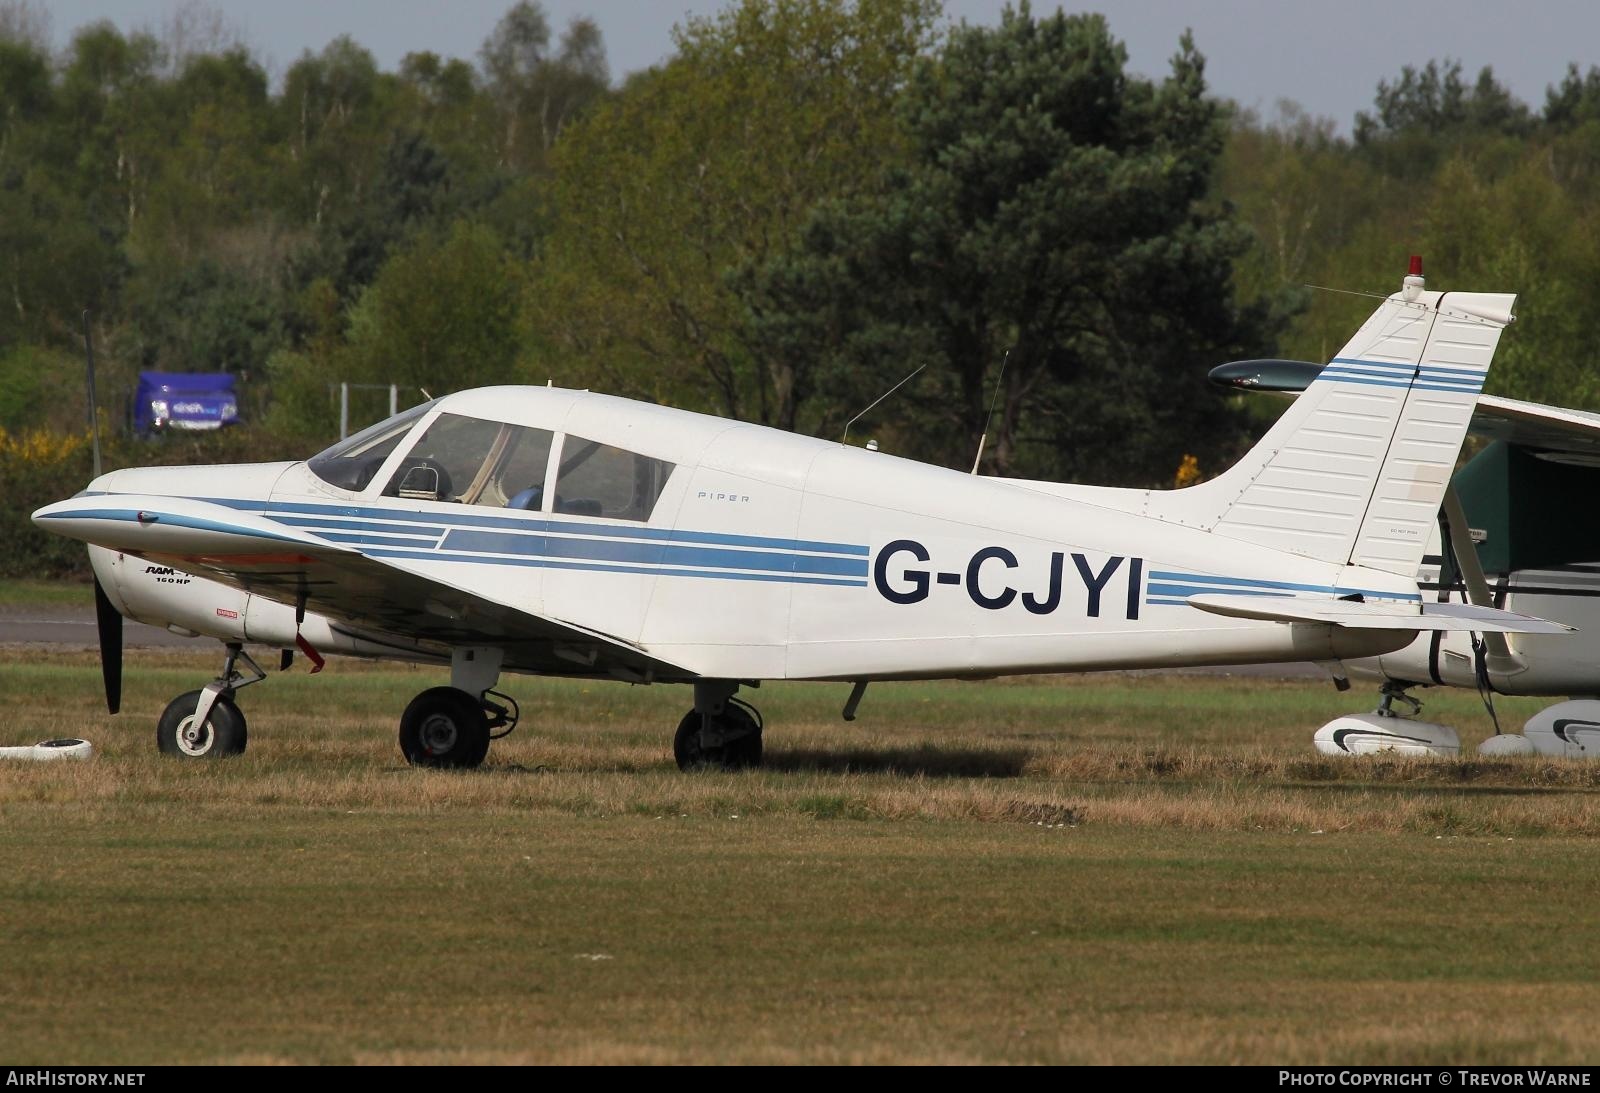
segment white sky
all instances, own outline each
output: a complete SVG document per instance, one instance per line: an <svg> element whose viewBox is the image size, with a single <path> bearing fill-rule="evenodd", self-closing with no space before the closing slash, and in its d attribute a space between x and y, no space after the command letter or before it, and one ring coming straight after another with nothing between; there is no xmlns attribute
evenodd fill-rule
<svg viewBox="0 0 1600 1093"><path fill-rule="evenodd" d="M1600 4L1590 0L1455 0L1443 5L1393 0L1104 0L1079 9L1105 12L1113 33L1128 45L1132 70L1160 76L1185 26L1193 28L1213 91L1270 114L1279 98L1293 99L1312 113L1331 118L1347 133L1356 111L1370 108L1378 80L1397 77L1403 65L1450 57L1460 59L1469 78L1487 63L1513 92L1536 110L1543 105L1546 86L1560 79L1569 63L1600 65ZM204 5L221 13L277 76L306 49L316 51L343 32L373 52L382 67L391 71L406 53L420 49L470 60L512 0L214 0ZM557 33L575 15L590 15L602 29L614 79L662 60L671 51L670 28L687 14L712 14L721 5L715 0L543 0ZM44 0L59 47L83 24L107 17L124 29L157 28L181 5L177 0ZM951 17L989 25L998 21L1001 0L945 0ZM1035 13L1053 12L1055 3L1035 2Z"/></svg>

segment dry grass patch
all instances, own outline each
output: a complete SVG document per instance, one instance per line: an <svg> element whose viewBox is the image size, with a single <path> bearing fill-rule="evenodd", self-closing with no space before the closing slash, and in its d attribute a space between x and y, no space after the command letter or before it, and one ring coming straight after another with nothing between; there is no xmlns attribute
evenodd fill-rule
<svg viewBox="0 0 1600 1093"><path fill-rule="evenodd" d="M0 650L1 744L82 734L102 752L89 764L0 764L0 923L6 955L0 995L11 1062L1592 1062L1600 957L1580 941L1600 930L1598 770L1578 762L1327 760L1310 753L1310 730L1352 704L1323 686L1186 677L874 686L858 724L837 721L843 687L762 687L770 763L762 772L684 776L671 765L669 735L687 697L684 690L508 680L528 719L476 772L407 769L393 742L398 710L441 672L337 662L320 678L291 672L243 693L251 750L239 760L186 764L154 755L153 719L169 697L208 678L212 658L141 654L131 658L124 716L103 715L93 657ZM1490 731L1474 696L1441 696L1428 710L1474 739Z"/></svg>

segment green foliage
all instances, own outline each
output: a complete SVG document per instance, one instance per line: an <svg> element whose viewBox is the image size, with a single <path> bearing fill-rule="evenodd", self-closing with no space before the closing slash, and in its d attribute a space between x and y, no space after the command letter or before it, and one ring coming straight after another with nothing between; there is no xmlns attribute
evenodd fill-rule
<svg viewBox="0 0 1600 1093"><path fill-rule="evenodd" d="M1514 98L1494 77L1491 68L1485 65L1470 88L1462 78L1460 61L1429 61L1421 70L1407 64L1397 82L1379 81L1374 114L1358 113L1355 127L1356 141L1362 145L1389 136L1410 133L1433 137L1465 131L1474 133L1497 132L1512 136L1525 134L1531 128L1531 117L1527 106Z"/></svg>
<svg viewBox="0 0 1600 1093"><path fill-rule="evenodd" d="M539 341L537 366L557 379L788 426L795 422L798 395L778 364L771 367L745 343L741 306L726 277L740 263L762 261L791 241L815 203L870 184L902 146L891 111L908 68L926 44L937 8L928 0L850 3L846 0L744 0L711 19L692 19L674 33L679 52L665 67L645 73L570 129L556 151L555 222L528 299Z"/></svg>
<svg viewBox="0 0 1600 1093"><path fill-rule="evenodd" d="M987 427L992 465L1001 473L1150 483L1169 479L1185 452L1228 442L1234 422L1202 385L1205 363L1266 342L1253 317L1232 306L1230 264L1244 249L1244 235L1204 201L1225 132L1217 105L1204 96L1203 62L1186 38L1166 80L1157 85L1125 73L1126 53L1099 16L1056 16L1036 21L1025 7L1005 11L998 29L963 27L915 72L900 109L911 148L910 163L889 175L881 191L821 206L797 249L745 268L754 337L770 355L795 364L821 357L854 398L829 409L843 415L898 379L912 361L931 365L905 400L911 424L897 438L897 450L953 465L965 464ZM994 422L987 417L996 382L1000 387Z"/></svg>
<svg viewBox="0 0 1600 1093"><path fill-rule="evenodd" d="M938 30L940 0L739 0L676 28L668 61L612 90L599 30L582 17L559 29L533 0L511 0L475 59L413 52L391 73L349 36L300 56L275 85L249 50L180 18L160 32L123 32L107 21L78 27L57 55L34 7L0 4L0 428L77 427L82 311L93 310L107 421L118 421L138 369L229 370L244 376L245 418L305 447L328 440L337 426L332 382L397 382L436 391L519 378L587 386L827 435L921 362L929 370L864 424L895 450L966 466L998 388L989 465L1022 474L1148 483L1167 482L1185 454L1213 474L1240 443L1238 418L1199 383L1206 368L1232 356L1266 354L1327 360L1371 308L1367 298L1305 287L1389 293L1411 251L1426 254L1431 287L1520 290L1520 315L1490 380L1492 392L1600 410L1597 317L1584 289L1600 271L1600 70L1571 66L1532 112L1485 69L1471 80L1458 62L1420 59L1380 86L1349 140L1289 105L1267 122L1207 98L1200 52L1185 40L1164 80L1135 77L1104 21L1008 11L997 27Z"/></svg>
<svg viewBox="0 0 1600 1093"><path fill-rule="evenodd" d="M238 271L207 259L167 272L140 269L131 277L126 296L133 309L122 351L138 368L183 372L259 373L270 354L286 340L280 302Z"/></svg>
<svg viewBox="0 0 1600 1093"><path fill-rule="evenodd" d="M0 354L0 428L14 434L41 425L59 434L82 428L86 420L85 372L82 358L40 346L22 345Z"/></svg>
<svg viewBox="0 0 1600 1093"><path fill-rule="evenodd" d="M543 168L550 150L566 125L604 94L610 80L598 25L586 18L574 19L553 52L550 48L550 28L541 6L528 0L520 0L502 18L480 52L496 125L494 139L500 163L518 170Z"/></svg>
<svg viewBox="0 0 1600 1093"><path fill-rule="evenodd" d="M1255 246L1241 269L1240 285L1305 305L1281 340L1280 355L1320 361L1329 360L1372 306L1368 298L1304 289L1307 284L1386 294L1397 286L1408 252L1425 256L1430 287L1519 292L1519 322L1502 341L1487 389L1492 393L1579 408L1600 407L1595 349L1600 320L1584 289L1600 271L1600 121L1593 116L1598 75L1580 77L1575 66L1549 97L1542 120L1508 97L1486 71L1471 88L1460 77L1460 65L1432 63L1379 86L1376 114L1360 116L1353 145L1291 112L1268 126L1241 116L1231 137L1222 187L1255 232Z"/></svg>
<svg viewBox="0 0 1600 1093"><path fill-rule="evenodd" d="M461 389L511 381L519 344L520 271L506 257L495 234L485 227L458 221L443 238L426 237L389 260L349 314L348 347L338 362L343 368L338 378L425 388L435 395Z"/></svg>

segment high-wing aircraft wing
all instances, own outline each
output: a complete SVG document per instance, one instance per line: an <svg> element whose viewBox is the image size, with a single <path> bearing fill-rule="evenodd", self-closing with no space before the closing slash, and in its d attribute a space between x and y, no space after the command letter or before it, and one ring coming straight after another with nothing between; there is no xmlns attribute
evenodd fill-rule
<svg viewBox="0 0 1600 1093"><path fill-rule="evenodd" d="M1556 460L1581 465L1600 465L1600 414L1533 403L1496 396L1480 396L1470 428L1473 434L1564 457Z"/></svg>
<svg viewBox="0 0 1600 1093"><path fill-rule="evenodd" d="M1489 395L1480 395L1471 419L1471 434L1552 454L1556 461L1585 465L1600 465L1600 414ZM1326 366L1310 362L1269 359L1233 362L1213 368L1209 378L1220 386L1247 391L1288 394L1300 393Z"/></svg>
<svg viewBox="0 0 1600 1093"><path fill-rule="evenodd" d="M466 645L503 647L508 667L559 675L605 676L628 680L689 679L696 674L621 639L509 606L423 573L404 558L372 558L351 547L237 509L187 498L120 496L102 509L77 509L55 516L43 509L41 518L80 525L80 535L93 543L97 524L103 538L121 549L293 607L301 607L328 617L368 642L431 650L448 658L451 647Z"/></svg>

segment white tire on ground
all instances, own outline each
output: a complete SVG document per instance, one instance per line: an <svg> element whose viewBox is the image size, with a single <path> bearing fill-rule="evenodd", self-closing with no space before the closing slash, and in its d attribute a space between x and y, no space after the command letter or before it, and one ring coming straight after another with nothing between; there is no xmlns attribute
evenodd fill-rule
<svg viewBox="0 0 1600 1093"><path fill-rule="evenodd" d="M1525 757L1537 755L1538 751L1532 740L1525 735L1503 733L1487 738L1478 747L1478 754L1485 757Z"/></svg>
<svg viewBox="0 0 1600 1093"><path fill-rule="evenodd" d="M43 761L50 761L62 759L90 759L94 754L93 746L86 740L75 738L66 738L44 741L31 746L9 747L0 747L0 759Z"/></svg>

